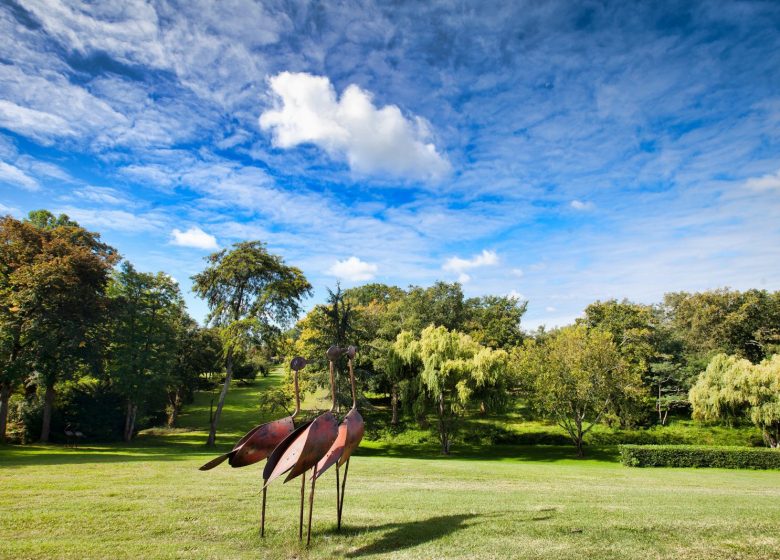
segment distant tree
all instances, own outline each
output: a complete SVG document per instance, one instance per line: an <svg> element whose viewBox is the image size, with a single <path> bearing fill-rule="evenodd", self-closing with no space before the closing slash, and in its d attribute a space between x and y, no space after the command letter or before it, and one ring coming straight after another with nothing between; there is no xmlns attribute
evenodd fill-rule
<svg viewBox="0 0 780 560"><path fill-rule="evenodd" d="M688 353L710 356L716 353L736 354L757 363L777 348L780 341L780 292L771 294L765 290L749 290L742 292L726 289L691 294L683 292L666 294L664 298L664 309L669 320L686 346Z"/></svg>
<svg viewBox="0 0 780 560"><path fill-rule="evenodd" d="M480 344L493 348L499 348L507 350L522 343L524 336L521 327L521 320L527 309L527 301L521 301L517 298L506 296L484 296L477 298L472 298L466 301L468 319L464 329Z"/></svg>
<svg viewBox="0 0 780 560"><path fill-rule="evenodd" d="M689 397L693 408L693 418L701 420L725 420L730 421L736 418L746 417L761 429L766 445L775 448L780 447L780 353L757 364L752 364L749 360L732 355L718 354L712 360L691 389Z"/></svg>
<svg viewBox="0 0 780 560"><path fill-rule="evenodd" d="M18 269L13 276L13 298L22 326L21 339L30 361L42 380L45 389L41 441L48 442L56 383L76 374L81 364L88 360L94 361L98 353L94 331L103 320L106 305L105 290L110 269L119 258L115 250L102 242L98 234L87 231L63 215L56 218L46 211L31 212L28 223L37 229L39 235L33 260Z"/></svg>
<svg viewBox="0 0 780 560"><path fill-rule="evenodd" d="M584 456L584 437L602 418L616 400L625 398L629 394L641 391L641 381L636 371L626 365L610 333L580 325L563 328L555 332L542 344L529 340L518 357L521 361L519 369L527 378L524 383L531 389L530 395L537 410L545 416L553 419L566 431L576 448L578 456Z"/></svg>
<svg viewBox="0 0 780 560"><path fill-rule="evenodd" d="M216 431L233 372L234 355L237 349L265 336L272 332L279 333L279 326L287 323L299 314L301 301L311 290L311 286L299 269L285 265L282 258L268 252L264 244L258 241L235 243L231 251L222 250L207 257L208 266L204 271L193 276L193 291L206 300L210 309L209 322L219 329L223 346L226 373L226 377L210 427L207 445L215 445Z"/></svg>
<svg viewBox="0 0 780 560"><path fill-rule="evenodd" d="M458 430L460 421L468 405L478 400L485 403L491 395L491 404L503 403L507 388L504 380L508 371L508 354L502 350L493 350L481 346L466 334L431 325L422 330L419 338L413 338L407 331L399 334L394 350L408 365L421 365L420 380L431 402L435 408L438 422L438 434L443 454L449 454L452 441Z"/></svg>

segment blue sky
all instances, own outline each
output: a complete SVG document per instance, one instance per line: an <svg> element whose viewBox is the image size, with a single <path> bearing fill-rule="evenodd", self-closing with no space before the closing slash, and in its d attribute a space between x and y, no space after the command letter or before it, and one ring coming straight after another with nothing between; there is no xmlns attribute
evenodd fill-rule
<svg viewBox="0 0 780 560"><path fill-rule="evenodd" d="M780 4L773 2L248 2L69 2L31 0L0 2L0 212L20 216L37 207L65 213L95 230L141 270L164 270L180 282L193 315L202 320L206 306L191 295L189 277L202 268L205 254L240 240L259 239L305 273L316 288L313 305L339 280L348 287L371 281L402 285L461 280L467 295L510 294L530 300L524 326L567 324L591 301L614 297L654 303L664 292L722 287L780 289Z"/></svg>

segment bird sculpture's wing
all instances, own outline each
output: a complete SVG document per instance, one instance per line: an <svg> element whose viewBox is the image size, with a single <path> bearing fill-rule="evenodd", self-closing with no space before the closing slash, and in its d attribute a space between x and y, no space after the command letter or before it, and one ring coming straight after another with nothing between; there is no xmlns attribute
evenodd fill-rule
<svg viewBox="0 0 780 560"><path fill-rule="evenodd" d="M347 425L347 434L346 441L343 452L338 461L339 466L343 465L350 457L353 452L359 445L363 437L365 428L363 419L357 409L353 407L342 422Z"/></svg>
<svg viewBox="0 0 780 560"><path fill-rule="evenodd" d="M200 467L202 471L210 470L229 459L232 466L237 467L245 466L259 461L266 457L277 444L294 429L292 417L286 418L256 426L246 434L236 443L231 451L219 456ZM234 457L241 452L246 445L247 449L239 464L234 464ZM268 450L263 456L264 449Z"/></svg>
<svg viewBox="0 0 780 560"><path fill-rule="evenodd" d="M284 482L286 482L298 476L309 468L314 467L327 452L338 434L338 423L332 412L326 412L318 417L304 430L294 436L290 436L278 446L286 445L278 457L273 457L277 462L272 468L270 460L264 471L264 478L266 478L266 485L283 474L290 471ZM275 450L272 455L277 455Z"/></svg>

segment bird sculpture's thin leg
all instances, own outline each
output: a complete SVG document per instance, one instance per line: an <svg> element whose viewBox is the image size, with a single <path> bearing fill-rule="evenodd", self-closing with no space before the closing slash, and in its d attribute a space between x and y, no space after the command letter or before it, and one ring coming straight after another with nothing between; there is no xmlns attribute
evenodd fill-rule
<svg viewBox="0 0 780 560"><path fill-rule="evenodd" d="M340 512L341 502L340 497L339 466L337 461L336 466L336 482L337 514L337 520L340 516Z"/></svg>
<svg viewBox="0 0 780 560"><path fill-rule="evenodd" d="M303 523L304 512L305 494L305 471L301 476L302 483L301 486L301 500L300 505L299 528L299 541L302 541Z"/></svg>
<svg viewBox="0 0 780 560"><path fill-rule="evenodd" d="M314 475L316 470L316 465L313 469L312 480L312 484L309 499L309 514L307 536L307 547L309 546L311 537L312 517L314 497L316 478Z"/></svg>
<svg viewBox="0 0 780 560"><path fill-rule="evenodd" d="M264 478L264 485L262 493L262 503L261 526L261 538L264 537L265 514L266 512L266 497L267 489L265 485L266 480Z"/></svg>
<svg viewBox="0 0 780 560"><path fill-rule="evenodd" d="M345 466L345 470L342 482L340 501L337 513L337 527L339 531L341 528L341 523L345 493L345 489L347 478L348 473L348 469L351 458L347 460Z"/></svg>

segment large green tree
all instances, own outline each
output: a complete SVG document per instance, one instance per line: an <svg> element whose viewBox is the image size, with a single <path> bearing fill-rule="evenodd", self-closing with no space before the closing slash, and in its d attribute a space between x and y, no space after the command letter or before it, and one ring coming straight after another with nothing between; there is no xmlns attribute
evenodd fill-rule
<svg viewBox="0 0 780 560"><path fill-rule="evenodd" d="M492 350L477 343L469 335L456 331L451 331L442 326L429 325L421 332L419 338L414 337L407 331L400 333L393 350L408 366L420 366L419 378L436 412L439 438L443 454L448 454L464 413L469 404L489 402L496 405L504 403L507 389L508 355L504 350Z"/></svg>
<svg viewBox="0 0 780 560"><path fill-rule="evenodd" d="M553 419L566 431L577 450L578 457L584 456L584 437L602 418L610 409L612 403L642 389L640 377L633 368L627 367L610 333L597 329L589 329L583 325L562 328L551 334L542 345L529 340L518 357L520 373L526 376L525 383L530 389L530 396L537 410L545 416Z"/></svg>
<svg viewBox="0 0 780 560"><path fill-rule="evenodd" d="M712 358L706 369L700 376L690 391L690 399L693 410L693 418L701 420L722 420L731 421L737 418L746 417L761 429L765 443L772 448L780 448L780 353L757 364L752 364L749 360L732 355L718 354Z"/></svg>
<svg viewBox="0 0 780 560"><path fill-rule="evenodd" d="M167 378L175 368L178 342L177 330L182 319L184 304L177 284L167 275L161 272L156 274L138 272L127 260L113 275L107 292L111 300L110 339L107 355L107 373L113 387L125 400L124 441L130 441L134 434L139 408L143 409L147 403L165 393Z"/></svg>
<svg viewBox="0 0 780 560"><path fill-rule="evenodd" d="M17 308L22 326L21 339L32 365L39 376L45 390L41 441L48 442L56 383L74 375L86 360L95 361L97 354L95 330L103 322L106 305L105 289L110 271L118 258L115 250L100 241L99 234L87 231L64 215L56 217L45 211L31 212L28 223L38 230L35 254L30 262L20 267L13 275L13 306Z"/></svg>
<svg viewBox="0 0 780 560"><path fill-rule="evenodd" d="M234 356L237 350L255 340L279 331L280 325L287 324L300 313L302 299L311 292L311 286L299 269L286 265L281 257L269 253L265 245L258 241L235 243L231 251L223 250L212 254L206 258L208 265L204 271L193 276L193 291L206 300L210 309L209 322L218 328L222 339L226 373L226 377L210 427L207 445L215 445L217 427L233 373Z"/></svg>

